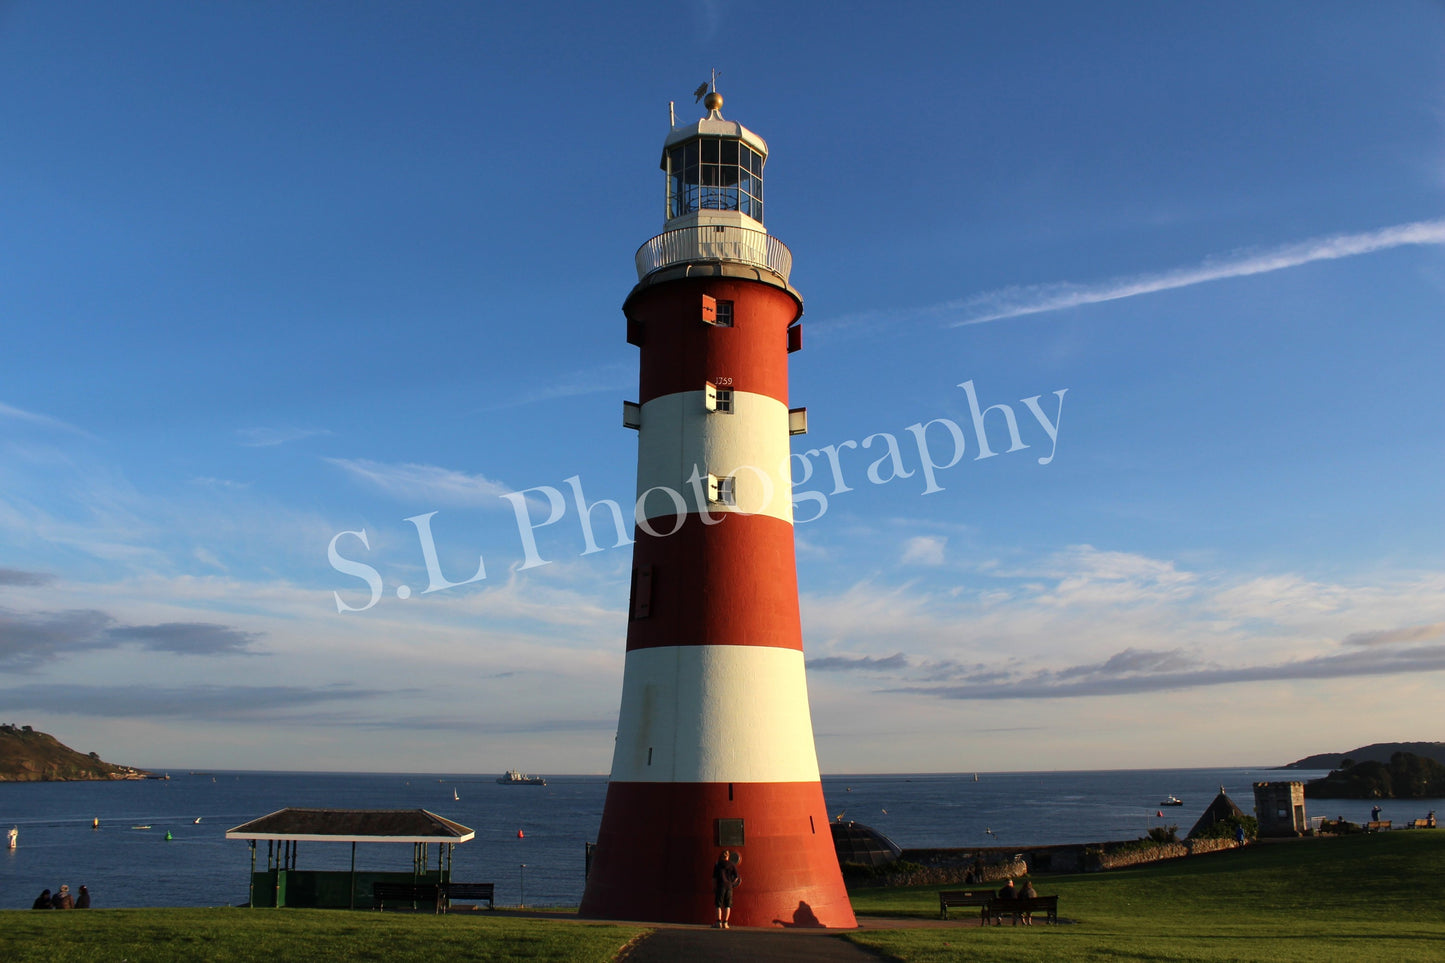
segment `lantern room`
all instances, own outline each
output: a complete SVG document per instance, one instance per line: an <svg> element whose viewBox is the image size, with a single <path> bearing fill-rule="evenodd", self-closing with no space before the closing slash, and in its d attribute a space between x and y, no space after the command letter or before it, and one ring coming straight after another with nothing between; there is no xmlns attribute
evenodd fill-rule
<svg viewBox="0 0 1445 963"><path fill-rule="evenodd" d="M721 115L722 96L713 91L706 98L707 116L691 124L675 127L665 141L661 165L666 175L666 226L671 229L701 224L729 224L756 229L763 225L763 169L767 154L767 144L758 136L738 123L727 121Z"/></svg>

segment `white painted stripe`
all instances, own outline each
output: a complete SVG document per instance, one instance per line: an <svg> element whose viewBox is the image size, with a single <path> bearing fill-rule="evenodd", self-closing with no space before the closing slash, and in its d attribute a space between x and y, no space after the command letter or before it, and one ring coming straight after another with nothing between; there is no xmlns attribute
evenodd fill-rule
<svg viewBox="0 0 1445 963"><path fill-rule="evenodd" d="M654 647L627 652L617 739L611 773L613 781L693 783L706 782L786 782L817 781L819 776L801 651L749 645Z"/></svg>
<svg viewBox="0 0 1445 963"><path fill-rule="evenodd" d="M732 413L707 412L702 389L663 395L643 404L639 433L637 497L654 488L670 489L682 497L686 512L697 513L702 507L715 514L730 511L769 515L792 523L791 475L787 405L767 395L734 391ZM690 482L696 466L705 503L707 474L735 477L736 508L713 503L698 504L697 484ZM666 492L653 491L642 505L645 518L676 514L678 504Z"/></svg>

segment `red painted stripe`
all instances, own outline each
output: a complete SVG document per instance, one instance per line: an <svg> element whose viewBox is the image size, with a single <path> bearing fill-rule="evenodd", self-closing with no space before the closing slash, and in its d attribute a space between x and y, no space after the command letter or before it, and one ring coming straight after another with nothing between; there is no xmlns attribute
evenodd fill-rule
<svg viewBox="0 0 1445 963"><path fill-rule="evenodd" d="M769 515L714 514L721 521L708 527L696 514L683 515L684 525L675 534L655 537L635 530L634 569L651 566L650 615L629 621L626 649L679 645L760 645L802 650L802 645L792 524ZM669 532L679 516L669 515L648 520L654 532Z"/></svg>
<svg viewBox="0 0 1445 963"><path fill-rule="evenodd" d="M629 322L642 327L640 403L677 391L700 390L706 380L717 384L730 377L733 389L767 395L788 404L787 327L801 315L801 306L790 294L765 282L710 277L674 281L647 288L634 295L625 307ZM722 328L701 321L702 295L734 302L735 327Z"/></svg>
<svg viewBox="0 0 1445 963"><path fill-rule="evenodd" d="M738 926L816 926L853 929L857 924L841 878L820 783L723 783L683 784L614 782L609 786L602 822L579 914L588 918L706 924L716 919L711 871L723 848L715 841L715 819L743 818L744 844L736 848L743 856L738 868L742 883L735 891L731 922Z"/></svg>

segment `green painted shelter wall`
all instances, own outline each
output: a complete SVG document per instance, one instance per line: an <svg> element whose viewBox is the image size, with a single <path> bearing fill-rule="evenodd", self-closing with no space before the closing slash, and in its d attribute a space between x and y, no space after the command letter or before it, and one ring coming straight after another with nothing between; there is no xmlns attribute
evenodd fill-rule
<svg viewBox="0 0 1445 963"><path fill-rule="evenodd" d="M252 873L252 906L270 908L279 904L284 907L345 909L352 906L350 887L353 877L349 871L270 870ZM372 884L377 882L400 883L441 883L449 880L447 871L430 870L416 876L409 872L390 872L358 871L355 875L356 889L354 906L359 909L372 909Z"/></svg>

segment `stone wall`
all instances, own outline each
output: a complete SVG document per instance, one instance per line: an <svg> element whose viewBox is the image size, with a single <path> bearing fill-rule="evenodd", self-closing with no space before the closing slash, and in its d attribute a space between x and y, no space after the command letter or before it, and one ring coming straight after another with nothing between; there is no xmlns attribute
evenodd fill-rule
<svg viewBox="0 0 1445 963"><path fill-rule="evenodd" d="M1100 871L1237 848L1239 844L1231 839L1188 839L1174 843L1154 844L1143 840L1061 845L1015 849L946 849L904 850L896 868L882 867L866 876L847 874L849 885L868 886L953 885L992 884L1033 873L1064 874Z"/></svg>

